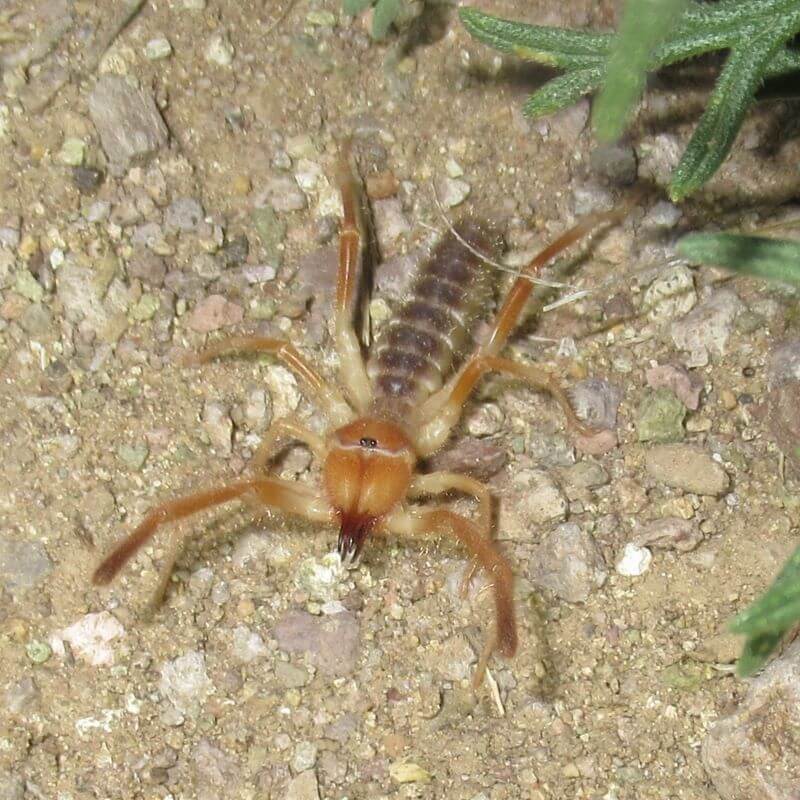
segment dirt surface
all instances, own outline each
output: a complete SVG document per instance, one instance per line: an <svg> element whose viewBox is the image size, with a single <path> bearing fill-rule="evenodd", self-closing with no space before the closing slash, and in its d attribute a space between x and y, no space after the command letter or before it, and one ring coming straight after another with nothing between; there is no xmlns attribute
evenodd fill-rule
<svg viewBox="0 0 800 800"><path fill-rule="evenodd" d="M279 2L148 2L94 64L91 55L121 4L51 2L2 5L3 96L0 100L0 568L0 775L8 798L442 798L472 800L564 798L720 800L699 754L710 724L737 705L747 686L731 674L738 644L724 633L726 622L764 589L797 542L800 503L769 430L769 363L777 342L798 337L797 298L787 291L701 269L670 274L671 246L680 233L713 223L754 228L799 216L786 202L798 196L799 144L777 138L789 111L779 104L759 109L748 119L732 159L697 200L678 210L664 201L663 187L689 134L706 80L686 89L675 76L655 82L620 158L650 189L624 224L600 237L571 280L592 294L528 322L508 351L512 358L548 363L571 385L591 376L607 383L583 384L586 404L609 403L618 446L576 445L554 400L504 380L485 383L452 444L460 466L476 451L499 504L497 536L516 573L521 647L513 661L491 660L489 681L474 695L469 681L492 618L491 595L481 577L460 597L466 555L450 542L371 541L357 570L342 572L330 557L337 532L229 505L181 524L189 538L162 608L147 622L143 613L169 543L166 534L144 549L109 590L91 587L90 574L104 552L156 503L241 475L271 419L294 411L317 427L323 420L286 372L265 359L226 360L196 369L181 365L182 356L227 332L286 336L332 375L336 362L327 328L337 220L336 165L342 139L350 135L371 193L381 256L371 307L377 328L400 296L412 257L446 226L433 186L453 219L466 210L502 219L513 267L582 215L628 195L625 173L593 153L586 101L547 120L529 122L519 111L526 95L548 76L473 44L446 6L430 9L411 48L370 42L367 20L342 18L339 0ZM609 27L614 4L481 1L486 11L546 24ZM109 143L131 120L120 115L101 133L106 107L95 83L121 91L114 75L134 83L148 112L151 143ZM295 447L277 469L314 485L320 466ZM39 50L17 67L7 57L44 40ZM680 448L663 466L664 446Z"/></svg>

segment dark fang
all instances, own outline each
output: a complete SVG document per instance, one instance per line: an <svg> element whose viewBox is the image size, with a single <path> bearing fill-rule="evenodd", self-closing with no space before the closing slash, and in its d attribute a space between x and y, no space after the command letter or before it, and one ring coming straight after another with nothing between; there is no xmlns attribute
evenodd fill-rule
<svg viewBox="0 0 800 800"><path fill-rule="evenodd" d="M374 518L357 515L342 514L340 532L337 545L337 551L343 563L354 563L359 557L367 536L374 522Z"/></svg>

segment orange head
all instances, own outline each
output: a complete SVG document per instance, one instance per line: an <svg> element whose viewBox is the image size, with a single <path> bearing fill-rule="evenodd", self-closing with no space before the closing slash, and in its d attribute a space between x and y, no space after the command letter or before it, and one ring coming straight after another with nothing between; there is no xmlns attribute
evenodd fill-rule
<svg viewBox="0 0 800 800"><path fill-rule="evenodd" d="M343 427L334 432L324 467L323 480L329 500L339 516L341 527L337 550L344 561L358 558L366 537L375 523L385 516L406 494L411 480L415 457L411 443L403 432L394 424L377 419L362 418Z"/></svg>

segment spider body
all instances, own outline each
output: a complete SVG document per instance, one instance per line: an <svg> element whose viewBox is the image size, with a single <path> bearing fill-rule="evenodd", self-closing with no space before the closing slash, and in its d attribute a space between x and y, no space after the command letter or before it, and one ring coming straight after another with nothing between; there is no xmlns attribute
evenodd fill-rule
<svg viewBox="0 0 800 800"><path fill-rule="evenodd" d="M451 472L419 473L419 462L441 448L449 437L472 390L488 371L501 372L552 394L564 410L571 425L583 434L592 432L576 416L559 381L534 365L523 365L499 356L530 295L534 273L560 253L600 224L618 220L620 212L589 215L536 256L511 286L485 343L469 357L463 357L475 322L488 302L492 276L487 261L499 255L502 240L492 227L467 218L444 238L414 278L407 301L381 334L368 362L351 323L361 250L358 185L348 159L342 158L340 176L344 217L340 241L333 339L340 358L340 388L323 378L288 341L261 337L235 337L209 346L194 359L199 364L231 352L266 352L291 369L328 416L329 432L324 439L293 418L278 419L266 434L251 463L251 477L169 501L154 508L128 537L117 543L92 576L95 584L108 584L132 556L156 533L160 526L220 504L245 497L283 512L339 527L338 552L345 562L357 558L368 538L391 533L419 538L441 535L456 538L473 557L473 569L482 568L491 578L496 618L474 678L477 686L494 649L511 658L518 647L513 598L513 571L491 538L491 498L487 486L465 475ZM321 491L316 492L306 485L273 477L268 471L269 461L288 440L303 442L323 463ZM417 499L455 491L475 497L479 506L475 520L456 513L446 506L417 504ZM154 601L161 601L183 540L174 527Z"/></svg>

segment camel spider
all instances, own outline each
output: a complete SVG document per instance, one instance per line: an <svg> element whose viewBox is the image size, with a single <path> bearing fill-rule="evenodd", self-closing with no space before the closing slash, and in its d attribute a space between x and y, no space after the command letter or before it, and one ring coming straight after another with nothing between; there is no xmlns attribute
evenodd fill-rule
<svg viewBox="0 0 800 800"><path fill-rule="evenodd" d="M537 367L518 364L500 355L531 293L535 272L599 225L620 219L620 211L590 214L538 254L516 278L506 296L486 342L457 368L457 360L486 297L491 272L483 259L500 254L500 236L488 225L465 218L442 240L415 276L406 303L382 332L367 363L352 323L362 245L359 183L348 156L340 159L339 176L344 215L340 239L334 327L335 346L340 359L339 376L343 391L322 377L289 341L255 336L234 337L211 345L194 358L198 364L232 352L268 353L292 371L325 412L330 425L323 439L295 419L276 420L253 457L251 477L168 501L152 509L136 529L114 547L93 573L93 584L106 585L161 526L235 499L249 497L265 506L321 523L339 525L338 551L344 562L358 558L367 537L390 533L419 538L443 534L457 539L473 557L473 569L482 568L491 576L496 620L476 671L474 685L480 684L488 658L496 650L509 659L517 650L512 570L492 539L489 487L466 475L449 472L417 473L418 460L432 455L447 442L475 385L490 371L505 374L553 394L575 429L584 434L594 432L577 417L558 379ZM288 440L303 442L323 463L322 491L268 475L268 462ZM475 497L479 509L475 522L445 506L410 505L407 500L455 491ZM173 531L154 602L162 598L181 546L181 534Z"/></svg>

